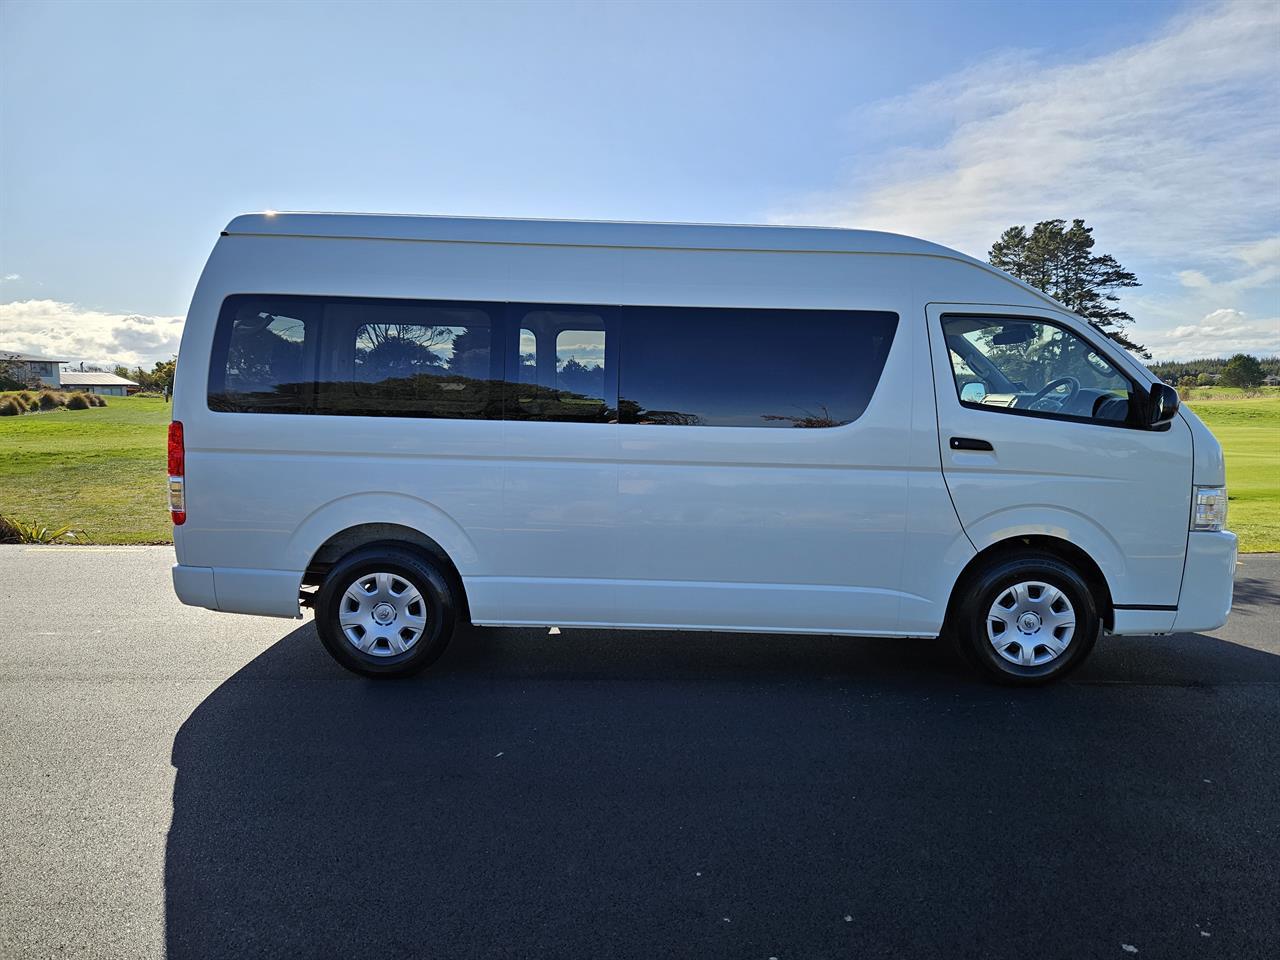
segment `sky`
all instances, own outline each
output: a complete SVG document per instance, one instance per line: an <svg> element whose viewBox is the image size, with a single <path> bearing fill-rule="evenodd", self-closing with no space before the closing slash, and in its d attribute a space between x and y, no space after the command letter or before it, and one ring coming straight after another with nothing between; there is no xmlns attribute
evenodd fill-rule
<svg viewBox="0 0 1280 960"><path fill-rule="evenodd" d="M80 360L147 365L174 355L192 289L218 233L235 214L257 210L325 210L853 226L916 235L982 257L1005 226L1081 216L1094 228L1098 251L1112 253L1143 282L1120 302L1138 321L1131 334L1161 359L1280 351L1280 2L772 3L139 3L0 0L0 347Z"/></svg>

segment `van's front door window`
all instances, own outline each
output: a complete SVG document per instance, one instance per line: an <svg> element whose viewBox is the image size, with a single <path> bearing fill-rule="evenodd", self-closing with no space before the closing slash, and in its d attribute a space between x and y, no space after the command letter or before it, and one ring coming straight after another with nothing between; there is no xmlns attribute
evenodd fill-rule
<svg viewBox="0 0 1280 960"><path fill-rule="evenodd" d="M1082 338L1058 324L1034 319L956 316L944 318L942 324L960 403L976 408L1118 424L1129 421L1134 384Z"/></svg>

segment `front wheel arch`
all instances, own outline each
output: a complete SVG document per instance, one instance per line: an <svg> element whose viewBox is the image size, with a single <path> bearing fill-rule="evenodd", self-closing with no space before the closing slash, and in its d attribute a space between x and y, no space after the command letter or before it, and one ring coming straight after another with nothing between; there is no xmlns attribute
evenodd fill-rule
<svg viewBox="0 0 1280 960"><path fill-rule="evenodd" d="M994 563L1013 556L1030 552L1043 553L1054 557L1074 568L1089 587L1104 627L1109 630L1114 627L1114 606L1110 589L1102 570L1089 554L1074 544L1056 537L1041 535L1025 535L1002 540L985 548L970 559L955 582L949 598L944 625L944 632L954 620L958 606L977 577Z"/></svg>
<svg viewBox="0 0 1280 960"><path fill-rule="evenodd" d="M1028 549L997 556L979 569L958 602L949 630L961 655L991 681L1013 686L1031 686L1057 681L1076 669L1088 658L1103 628L1093 592L1076 567L1058 556L1041 550Z"/></svg>

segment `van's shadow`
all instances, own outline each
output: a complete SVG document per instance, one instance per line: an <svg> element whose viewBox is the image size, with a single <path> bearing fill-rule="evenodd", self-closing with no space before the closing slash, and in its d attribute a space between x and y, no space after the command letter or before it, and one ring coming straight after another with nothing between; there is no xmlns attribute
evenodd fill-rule
<svg viewBox="0 0 1280 960"><path fill-rule="evenodd" d="M1117 916L1152 944L1190 916L1231 917L1257 904L1259 877L1217 848L1221 834L1200 829L1198 811L1229 826L1256 814L1247 802L1220 808L1201 783L1240 759L1235 736L1280 715L1223 714L1197 690L1173 697L1093 681L1206 679L1280 679L1280 657L1206 637L1107 643L1074 684L1027 693L983 686L933 642L796 637L469 632L428 678L380 684L345 675L324 655L309 624L290 633L223 684L196 709L174 740L176 783L166 857L167 944L170 957L319 956L431 957L825 956L937 950L956 955L1034 954L1047 944L1033 917L1056 926L1060 955L1097 953L1100 935L1113 947ZM1174 843L1189 860L1232 868L1192 894L1172 885L1159 851ZM1139 801L1186 774L1154 822ZM1016 889L1017 910L1000 905Z"/></svg>

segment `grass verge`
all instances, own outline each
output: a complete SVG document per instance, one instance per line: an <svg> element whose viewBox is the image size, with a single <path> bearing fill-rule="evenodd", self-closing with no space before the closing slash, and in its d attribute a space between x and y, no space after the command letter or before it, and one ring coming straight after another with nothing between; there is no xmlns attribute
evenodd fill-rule
<svg viewBox="0 0 1280 960"><path fill-rule="evenodd" d="M1227 526L1238 535L1242 552L1280 552L1280 396L1269 394L1252 398L1242 397L1239 391L1228 392L1217 387L1210 397L1198 389L1187 404L1210 428L1223 446L1226 464L1229 499Z"/></svg>
<svg viewBox="0 0 1280 960"><path fill-rule="evenodd" d="M169 543L172 539L165 490L166 434L171 409L164 400L110 397L107 406L76 410L60 408L0 419L0 514L40 521L55 527L69 524L84 531L98 544Z"/></svg>

